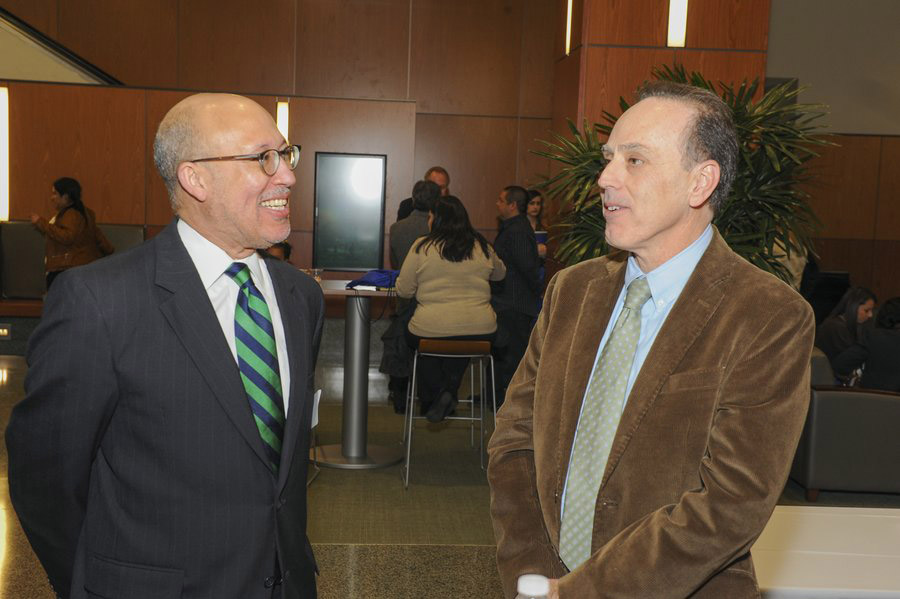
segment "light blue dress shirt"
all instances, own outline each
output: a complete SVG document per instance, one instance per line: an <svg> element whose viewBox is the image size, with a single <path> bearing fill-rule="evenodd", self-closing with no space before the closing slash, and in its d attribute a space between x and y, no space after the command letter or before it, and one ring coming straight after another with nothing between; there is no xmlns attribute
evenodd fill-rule
<svg viewBox="0 0 900 599"><path fill-rule="evenodd" d="M712 225L708 225L701 235L685 249L649 273L642 272L633 256L628 257L624 283L611 315L606 329L600 341L589 381L593 376L603 349L623 308L628 285L635 279L641 276L646 276L651 292L651 299L644 304L641 313L641 325L640 334L633 363L626 386L626 403L639 372L661 328L695 268L711 242L713 235ZM562 514L565 503L565 494L568 482L568 473L564 485L560 509ZM583 398L579 421L585 403ZM570 450L570 461L574 444Z"/></svg>

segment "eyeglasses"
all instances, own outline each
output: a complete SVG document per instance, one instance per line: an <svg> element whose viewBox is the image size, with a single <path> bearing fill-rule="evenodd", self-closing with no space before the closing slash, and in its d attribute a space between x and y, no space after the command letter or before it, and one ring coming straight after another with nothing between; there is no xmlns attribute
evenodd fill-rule
<svg viewBox="0 0 900 599"><path fill-rule="evenodd" d="M290 145L281 150L273 149L268 149L256 154L251 154L203 158L187 161L191 162L220 161L243 160L257 160L264 172L268 176L273 176L277 171L283 158L290 170L294 170L299 162L301 151L301 145Z"/></svg>

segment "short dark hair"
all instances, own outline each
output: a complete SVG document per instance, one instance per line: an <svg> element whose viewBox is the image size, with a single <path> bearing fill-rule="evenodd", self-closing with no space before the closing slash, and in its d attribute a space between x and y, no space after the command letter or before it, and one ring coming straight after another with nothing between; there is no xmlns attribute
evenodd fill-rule
<svg viewBox="0 0 900 599"><path fill-rule="evenodd" d="M424 173L423 179L428 179L429 175L436 172L442 175L446 178L448 187L450 183L450 176L446 169L440 166L432 166Z"/></svg>
<svg viewBox="0 0 900 599"><path fill-rule="evenodd" d="M720 170L720 177L718 185L709 198L710 205L714 211L718 210L727 198L736 175L739 143L731 109L714 92L691 85L662 80L658 80L644 84L638 91L638 101L650 98L661 98L687 103L696 109L697 114L686 133L684 143L684 168L688 169L700 162L711 159L718 163Z"/></svg>
<svg viewBox="0 0 900 599"><path fill-rule="evenodd" d="M900 297L896 297L888 300L879 308L875 323L876 327L887 329L893 329L900 328Z"/></svg>
<svg viewBox="0 0 900 599"><path fill-rule="evenodd" d="M413 205L414 210L433 211L434 205L441 193L440 187L436 183L426 180L422 180L415 183L412 191Z"/></svg>
<svg viewBox="0 0 900 599"><path fill-rule="evenodd" d="M278 248L282 249L284 256L284 260L287 261L291 258L292 247L290 243L286 241L282 241L272 245L270 248Z"/></svg>
<svg viewBox="0 0 900 599"><path fill-rule="evenodd" d="M504 188L506 195L506 200L507 204L512 203L516 203L519 213L523 214L527 212L528 203L530 199L529 195L525 188L517 185L511 185Z"/></svg>

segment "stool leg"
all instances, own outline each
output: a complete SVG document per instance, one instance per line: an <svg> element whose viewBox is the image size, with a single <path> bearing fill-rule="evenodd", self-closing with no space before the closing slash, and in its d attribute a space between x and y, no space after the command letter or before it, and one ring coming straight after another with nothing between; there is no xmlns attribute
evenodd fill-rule
<svg viewBox="0 0 900 599"><path fill-rule="evenodd" d="M409 483L411 451L413 428L413 414L415 406L415 399L417 380L417 368L418 350L414 355L412 374L409 383L407 406L405 417L406 457L403 469L404 488L407 489Z"/></svg>
<svg viewBox="0 0 900 599"><path fill-rule="evenodd" d="M474 419L475 415L474 390L474 370L475 364L474 360L470 358L470 362L468 368L470 376L470 396L472 400L470 404L470 418ZM474 448L474 420L470 420L470 446Z"/></svg>
<svg viewBox="0 0 900 599"><path fill-rule="evenodd" d="M480 393L482 400L480 406L480 418L479 422L480 428L480 441L479 450L482 470L485 470L484 455L484 431L485 409L485 404L487 399L485 382L484 359L483 357L478 359L479 369L479 383Z"/></svg>

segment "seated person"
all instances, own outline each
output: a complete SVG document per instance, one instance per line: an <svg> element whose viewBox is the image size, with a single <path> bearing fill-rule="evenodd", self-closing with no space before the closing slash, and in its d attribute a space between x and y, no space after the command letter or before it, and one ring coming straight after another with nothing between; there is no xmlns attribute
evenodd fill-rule
<svg viewBox="0 0 900 599"><path fill-rule="evenodd" d="M405 259L396 282L396 289L399 297L414 298L419 302L407 328L407 341L414 350L421 338L460 340L494 340L497 326L495 314L490 304L490 282L503 279L507 270L485 238L472 227L465 208L456 196L448 196L437 199L430 218L430 232L416 241ZM459 386L468 362L465 358L420 357L417 378L422 408L430 422L439 422L448 416L456 406Z"/></svg>
<svg viewBox="0 0 900 599"><path fill-rule="evenodd" d="M292 245L286 241L282 241L271 246L264 252L279 260L290 263L290 259L292 251Z"/></svg>
<svg viewBox="0 0 900 599"><path fill-rule="evenodd" d="M875 295L867 289L860 287L851 287L846 292L827 318L817 327L815 345L825 353L835 372L834 362L838 355L858 341L858 328L872 317L876 299Z"/></svg>
<svg viewBox="0 0 900 599"><path fill-rule="evenodd" d="M890 299L880 308L876 317L874 327L865 327L858 342L841 353L833 362L833 368L838 376L846 376L861 365L865 364L859 386L865 388L900 392L900 297Z"/></svg>

